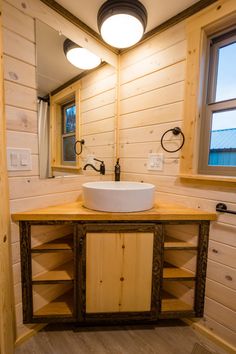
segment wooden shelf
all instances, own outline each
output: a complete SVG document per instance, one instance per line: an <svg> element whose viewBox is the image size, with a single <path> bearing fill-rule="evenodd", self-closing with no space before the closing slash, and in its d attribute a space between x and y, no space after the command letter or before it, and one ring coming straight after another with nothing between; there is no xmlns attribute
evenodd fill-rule
<svg viewBox="0 0 236 354"><path fill-rule="evenodd" d="M194 273L189 271L172 266L171 264L166 263L164 264L163 273L163 279L166 280L195 280L195 278L196 278Z"/></svg>
<svg viewBox="0 0 236 354"><path fill-rule="evenodd" d="M172 312L177 311L175 312L188 311L193 311L193 306L190 305L177 298L169 293L165 291L163 291L162 296L161 308L161 312Z"/></svg>
<svg viewBox="0 0 236 354"><path fill-rule="evenodd" d="M56 251L71 250L73 249L73 235L70 235L57 239L51 241L35 247L30 251L33 253L39 253Z"/></svg>
<svg viewBox="0 0 236 354"><path fill-rule="evenodd" d="M197 250L198 247L197 246L187 242L180 240L177 239L169 236L165 236L165 240L164 245L165 250L185 250L183 249L192 250Z"/></svg>
<svg viewBox="0 0 236 354"><path fill-rule="evenodd" d="M71 290L66 293L55 299L53 301L34 312L34 316L52 316L50 315L59 316L68 316L72 317L73 313L73 290Z"/></svg>
<svg viewBox="0 0 236 354"><path fill-rule="evenodd" d="M51 282L68 281L72 281L74 278L73 274L73 270L74 266L73 261L69 261L71 262L65 263L63 264L54 269L37 276L33 277L33 283L39 282L43 283L44 282L46 283Z"/></svg>

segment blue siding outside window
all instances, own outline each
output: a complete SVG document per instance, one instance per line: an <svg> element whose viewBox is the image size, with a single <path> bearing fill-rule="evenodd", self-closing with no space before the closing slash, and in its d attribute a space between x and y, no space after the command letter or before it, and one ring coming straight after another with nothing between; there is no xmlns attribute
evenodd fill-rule
<svg viewBox="0 0 236 354"><path fill-rule="evenodd" d="M208 164L210 165L219 166L236 166L236 128L232 128L234 129L225 129L212 131L211 136L211 140L209 158Z"/></svg>

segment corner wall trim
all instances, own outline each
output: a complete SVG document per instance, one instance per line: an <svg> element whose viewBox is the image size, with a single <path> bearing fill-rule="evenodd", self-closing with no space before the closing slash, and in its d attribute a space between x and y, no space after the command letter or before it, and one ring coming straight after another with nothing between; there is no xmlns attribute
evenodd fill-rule
<svg viewBox="0 0 236 354"><path fill-rule="evenodd" d="M18 338L17 339L15 343L15 347L17 347L30 338L36 334L42 329L46 326L48 325L46 324L38 324L36 325L27 332Z"/></svg>
<svg viewBox="0 0 236 354"><path fill-rule="evenodd" d="M223 349L232 354L235 354L236 352L236 347L231 344L223 339L219 336L212 332L208 329L202 325L190 319L185 318L181 320L203 335L219 346Z"/></svg>
<svg viewBox="0 0 236 354"><path fill-rule="evenodd" d="M146 41L150 38L162 32L175 25L193 15L207 7L218 1L219 0L201 0L196 3L172 17L166 21L162 23L145 34L144 35L143 37L138 43L131 47L126 49L121 50L122 54L136 47Z"/></svg>
<svg viewBox="0 0 236 354"><path fill-rule="evenodd" d="M208 6L218 1L219 0L201 0L162 23L145 34L144 35L141 41L140 41L135 45L129 48L121 50L115 48L111 46L104 42L101 36L95 31L61 5L54 0L39 0L61 15L75 25L87 33L95 38L104 46L111 50L114 54L124 53L136 47L153 36L171 27L193 15Z"/></svg>
<svg viewBox="0 0 236 354"><path fill-rule="evenodd" d="M94 38L101 44L105 47L106 47L113 52L113 53L118 54L119 50L111 46L104 42L99 34L74 15L69 11L54 0L39 0L49 7L58 13L66 19L75 25L88 34Z"/></svg>

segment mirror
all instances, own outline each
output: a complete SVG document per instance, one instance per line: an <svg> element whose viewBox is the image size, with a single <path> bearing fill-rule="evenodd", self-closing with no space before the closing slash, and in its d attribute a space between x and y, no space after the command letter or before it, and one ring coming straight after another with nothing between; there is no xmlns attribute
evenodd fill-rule
<svg viewBox="0 0 236 354"><path fill-rule="evenodd" d="M106 167L106 174L113 170L115 153L115 121L116 69L104 62L95 69L84 71L75 67L67 60L63 50L63 43L67 38L59 32L37 19L36 24L36 46L38 114L40 177L45 178L77 173L98 174L92 170L83 171L83 167L88 161L98 167L93 157L104 160ZM86 141L84 145L77 144L76 151L80 152L82 146L83 150L79 156L75 154L74 143L82 140Z"/></svg>

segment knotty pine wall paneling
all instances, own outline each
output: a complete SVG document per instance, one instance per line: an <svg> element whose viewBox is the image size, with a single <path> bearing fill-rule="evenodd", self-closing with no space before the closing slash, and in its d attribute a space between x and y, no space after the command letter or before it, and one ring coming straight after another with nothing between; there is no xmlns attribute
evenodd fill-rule
<svg viewBox="0 0 236 354"><path fill-rule="evenodd" d="M3 39L5 104L7 131L7 147L30 148L32 153L32 171L19 171L9 172L10 204L11 212L27 210L74 201L81 196L81 184L87 181L101 179L96 172L90 171L78 176L69 175L52 179L39 179L38 163L39 159L37 125L37 100L35 42L35 29L34 18L21 11L23 6L17 0L3 1ZM104 159L108 172L112 170L114 159L114 95L115 79L114 70L111 66L107 65L83 79L81 94L82 100L81 108L83 137L86 141L83 158L89 153L95 153L98 158ZM19 231L17 225L12 223L11 227L12 239L12 262L14 282L16 321L17 340L31 332L35 326L22 325L22 311L21 288Z"/></svg>
<svg viewBox="0 0 236 354"><path fill-rule="evenodd" d="M153 37L139 46L121 55L120 120L120 149L122 180L133 180L153 183L156 187L156 200L162 202L174 202L191 207L215 211L216 204L220 201L227 203L229 209L236 210L236 188L224 186L220 188L210 184L184 183L178 178L179 168L179 152L172 154L163 151L160 144L161 135L168 129L182 125L183 115L185 76L186 52L186 44L185 23L181 22L173 27ZM210 233L209 254L207 278L205 309L205 317L198 322L213 333L232 345L236 345L235 328L236 324L235 301L235 287L236 265L235 261L236 247L235 241L236 227L236 220L234 215L220 213L218 221L212 223ZM147 159L150 152L164 153L164 166L163 171L148 171L147 166ZM170 134L167 138L168 148L173 149L179 145L179 139ZM181 257L175 257L175 263L181 262ZM191 267L191 261L187 266ZM182 264L186 260L182 259Z"/></svg>

